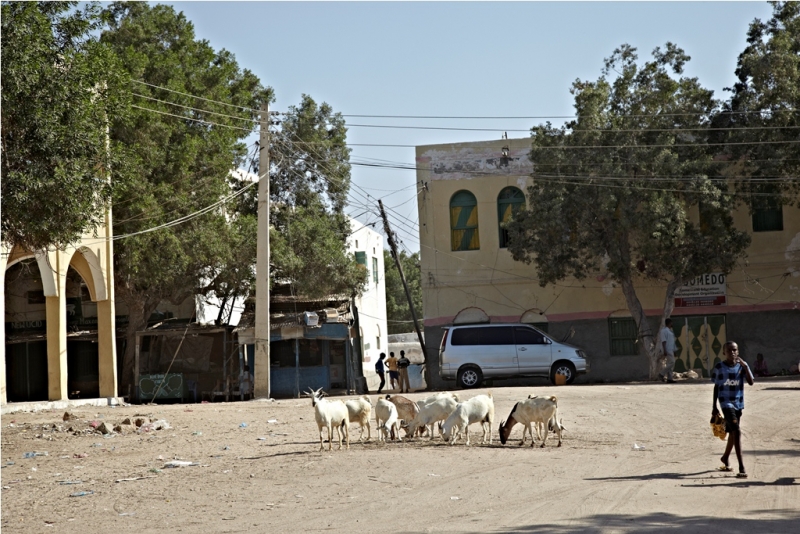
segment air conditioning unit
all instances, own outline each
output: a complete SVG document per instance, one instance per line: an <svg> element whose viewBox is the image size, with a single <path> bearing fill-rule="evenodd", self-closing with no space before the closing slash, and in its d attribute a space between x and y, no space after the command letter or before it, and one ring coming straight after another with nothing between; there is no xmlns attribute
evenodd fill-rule
<svg viewBox="0 0 800 534"><path fill-rule="evenodd" d="M319 316L314 312L304 312L303 317L303 321L305 325L309 327L318 326L319 322Z"/></svg>

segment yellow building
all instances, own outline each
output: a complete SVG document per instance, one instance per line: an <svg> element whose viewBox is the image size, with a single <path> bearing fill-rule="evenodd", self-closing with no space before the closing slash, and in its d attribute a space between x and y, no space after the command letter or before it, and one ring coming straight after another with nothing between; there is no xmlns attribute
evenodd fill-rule
<svg viewBox="0 0 800 534"><path fill-rule="evenodd" d="M418 147L416 151L424 317L429 369L436 370L443 326L452 324L458 313L485 316L492 322L526 322L536 324L558 340L564 339L588 351L592 372L578 380L589 381L647 379L648 361L639 355L636 330L620 288L601 271L583 281L569 279L541 288L534 266L514 261L506 247L507 234L499 226L520 202L524 204L533 169L529 156L529 138ZM679 290L672 318L678 344L676 372L694 369L705 375L722 354L722 346L727 339L737 341L745 359L752 363L759 352L764 354L772 374L791 367L800 357L800 208L786 206L777 210L750 215L746 208L733 213L736 226L749 232L753 239L746 258L727 277L713 272ZM655 328L662 310L666 286L650 280L638 280L637 293ZM445 386L432 371L433 387Z"/></svg>
<svg viewBox="0 0 800 534"><path fill-rule="evenodd" d="M0 366L0 404L8 401L41 400L57 401L70 399L70 379L68 369L82 368L91 383L81 387L90 389L95 397L117 397L117 379L113 263L113 243L111 239L111 213L108 209L103 224L93 233L84 235L78 243L61 251L34 252L4 245L0 251L0 269L3 274L3 293L0 297L4 317L2 355ZM89 353L71 354L68 360L68 344L75 348L80 338L89 346ZM96 331L89 340L82 339L80 333L87 330ZM77 323L74 319L85 317L91 317L91 325Z"/></svg>

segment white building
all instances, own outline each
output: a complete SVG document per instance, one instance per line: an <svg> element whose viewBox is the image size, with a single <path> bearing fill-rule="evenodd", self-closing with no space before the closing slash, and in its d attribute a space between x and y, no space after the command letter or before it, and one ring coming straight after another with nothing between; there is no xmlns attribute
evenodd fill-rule
<svg viewBox="0 0 800 534"><path fill-rule="evenodd" d="M350 219L351 233L348 244L349 251L355 254L357 262L365 267L369 275L363 294L356 302L358 308L363 372L370 392L376 391L380 381L374 370L375 364L381 352L388 353L388 339L383 247L384 239L382 235L370 227L354 219Z"/></svg>

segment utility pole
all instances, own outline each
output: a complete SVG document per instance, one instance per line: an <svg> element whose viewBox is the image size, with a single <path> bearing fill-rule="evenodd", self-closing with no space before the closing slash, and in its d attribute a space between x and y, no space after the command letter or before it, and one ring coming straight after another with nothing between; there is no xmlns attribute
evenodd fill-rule
<svg viewBox="0 0 800 534"><path fill-rule="evenodd" d="M390 228L389 224L382 201L378 200L381 215L391 252L392 257L398 269L402 283L404 287L407 298L414 323L415 328L425 361L427 362L427 353L423 338L418 322L413 302L399 258L393 232Z"/></svg>
<svg viewBox="0 0 800 534"><path fill-rule="evenodd" d="M259 169L257 220L256 302L255 311L255 352L253 366L255 398L270 398L270 293L269 289L270 275L270 241L269 237L270 223L269 151L270 145L269 129L271 120L270 119L269 103L263 103L260 108Z"/></svg>

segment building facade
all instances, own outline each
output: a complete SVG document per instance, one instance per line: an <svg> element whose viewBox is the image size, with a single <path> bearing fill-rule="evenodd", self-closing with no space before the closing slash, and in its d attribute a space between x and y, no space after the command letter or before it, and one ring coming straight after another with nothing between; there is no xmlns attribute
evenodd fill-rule
<svg viewBox="0 0 800 534"><path fill-rule="evenodd" d="M4 315L2 357L0 364L0 403L25 401L66 400L70 398L117 397L117 351L113 272L113 242L111 238L111 214L109 209L102 225L93 233L84 235L78 243L63 250L38 252L2 245L0 252L0 269L3 274L2 293L0 300Z"/></svg>
<svg viewBox="0 0 800 534"><path fill-rule="evenodd" d="M375 372L374 366L381 352L388 353L388 339L384 261L383 247L384 239L382 235L369 226L363 224L355 219L350 219L351 233L348 242L348 250L356 256L356 261L366 269L368 274L368 281L361 296L355 300L359 317L360 358L362 370L369 391L376 391L380 381Z"/></svg>
<svg viewBox="0 0 800 534"><path fill-rule="evenodd" d="M647 379L649 362L638 351L636 328L619 286L602 271L584 280L567 280L540 288L534 266L514 261L507 249L508 235L501 227L517 206L525 204L533 166L528 156L530 139L514 139L471 143L425 146L416 149L421 268L428 367L433 388L448 386L437 377L439 347L443 330L463 309L480 308L492 322L526 322L535 324L558 340L566 340L588 351L592 372L578 379L585 381L618 381ZM680 289L672 316L678 344L676 371L694 369L705 375L721 355L725 340L736 340L748 362L763 352L772 372L788 369L800 359L800 276L800 209L785 206L769 212L750 213L744 208L732 214L738 228L748 231L753 239L746 259L727 276L712 272ZM655 328L663 307L666 285L641 280L635 289Z"/></svg>

